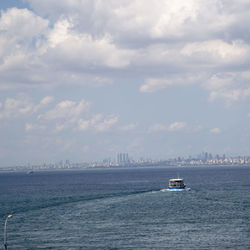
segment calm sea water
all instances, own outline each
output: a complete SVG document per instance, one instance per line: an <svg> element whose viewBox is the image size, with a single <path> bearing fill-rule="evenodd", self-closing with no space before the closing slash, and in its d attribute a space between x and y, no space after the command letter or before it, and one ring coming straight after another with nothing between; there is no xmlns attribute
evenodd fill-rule
<svg viewBox="0 0 250 250"><path fill-rule="evenodd" d="M250 249L250 167L182 167L180 168L162 168L95 170L48 172L35 172L32 176L25 173L0 173L0 207L1 245L3 241L3 231L5 218L9 213L14 215L8 222L8 249ZM177 175L184 178L187 186L191 188L191 191L177 192L164 192L160 190L167 187L169 178L177 177Z"/></svg>

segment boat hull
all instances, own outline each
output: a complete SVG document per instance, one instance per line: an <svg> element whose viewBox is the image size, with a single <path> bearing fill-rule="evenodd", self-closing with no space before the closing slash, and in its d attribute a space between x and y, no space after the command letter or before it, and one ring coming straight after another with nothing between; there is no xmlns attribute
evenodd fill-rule
<svg viewBox="0 0 250 250"><path fill-rule="evenodd" d="M168 189L173 190L184 190L186 188L184 187L168 187Z"/></svg>

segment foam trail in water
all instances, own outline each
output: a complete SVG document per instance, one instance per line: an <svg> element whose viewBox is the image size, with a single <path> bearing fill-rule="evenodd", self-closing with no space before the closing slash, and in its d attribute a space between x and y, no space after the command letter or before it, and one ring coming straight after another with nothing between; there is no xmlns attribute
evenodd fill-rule
<svg viewBox="0 0 250 250"><path fill-rule="evenodd" d="M175 192L178 191L176 192L183 191L190 191L191 189L192 188L178 189L170 189L166 188L168 189L162 189L159 191L164 192Z"/></svg>

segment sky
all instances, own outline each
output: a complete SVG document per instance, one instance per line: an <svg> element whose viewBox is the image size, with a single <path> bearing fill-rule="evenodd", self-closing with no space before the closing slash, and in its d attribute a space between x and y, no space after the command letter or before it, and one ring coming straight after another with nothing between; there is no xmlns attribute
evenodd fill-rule
<svg viewBox="0 0 250 250"><path fill-rule="evenodd" d="M150 0L14 0L0 0L0 166L53 163L63 160L74 162L98 161L108 158L114 159L118 153L128 153L132 159L165 159L181 156L194 156L202 152L231 155L250 155L250 0L244 0Z"/></svg>

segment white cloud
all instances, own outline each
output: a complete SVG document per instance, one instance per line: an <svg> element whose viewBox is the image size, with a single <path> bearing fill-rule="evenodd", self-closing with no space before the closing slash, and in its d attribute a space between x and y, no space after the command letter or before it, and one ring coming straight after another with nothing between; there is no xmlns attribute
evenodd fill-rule
<svg viewBox="0 0 250 250"><path fill-rule="evenodd" d="M26 9L21 9L13 8L5 11L1 11L0 24L0 77L0 89L16 88L17 86L26 84L28 86L35 84L41 79L41 73L37 74L37 66L41 64L39 57L39 48L38 41L43 42L43 37L46 33L48 28L48 21L34 14L33 12Z"/></svg>
<svg viewBox="0 0 250 250"><path fill-rule="evenodd" d="M118 116L114 115L92 114L92 119L83 119L84 116L89 116L89 109L90 103L84 100L81 100L78 102L67 100L62 101L54 105L54 107L49 106L55 99L51 96L47 96L42 99L39 104L35 104L29 100L28 96L21 95L17 98L7 98L4 103L0 103L0 119L14 119L25 118L31 120L26 122L25 126L25 130L29 132L48 129L50 131L60 132L68 128L82 130L82 131L90 129L100 132L104 132L108 130L115 125L118 121Z"/></svg>
<svg viewBox="0 0 250 250"><path fill-rule="evenodd" d="M48 106L48 105L54 101L54 97L51 96L47 96L45 97L41 100L39 104L34 107L34 112L37 112L41 109Z"/></svg>
<svg viewBox="0 0 250 250"><path fill-rule="evenodd" d="M91 124L91 121L87 120L80 119L78 122L78 124L79 130L84 131L88 130Z"/></svg>
<svg viewBox="0 0 250 250"><path fill-rule="evenodd" d="M238 120L240 131L233 131L234 138L244 130L243 119L247 119L250 90L249 80L250 50L250 27L249 23L250 9L250 0L175 0L156 0L152 1L138 0L24 0L30 9L6 8L0 12L0 87L1 97L0 104L1 148L11 148L8 139L11 129L18 129L17 133L25 128L27 133L19 133L20 142L24 137L33 139L33 146L38 140L39 150L43 147L51 148L60 145L71 145L71 139L76 138L80 142L74 150L81 149L85 145L91 145L91 149L86 156L95 151L97 143L104 155L111 149L124 150L136 137L138 132L143 139L138 147L149 152L155 150L152 142L147 141L152 135L144 134L150 131L168 137L170 141L166 140L156 150L171 148L177 153L176 147L172 145L171 138L177 138L184 134L178 132L171 136L171 131L185 131L185 138L198 132L202 136L207 137L204 124L211 114L201 110L213 110L213 118L221 117L214 104L204 102L207 91L210 101L222 101L229 105L236 104L234 108L226 109L233 115L227 115L223 121L228 125L228 131L232 128L233 118ZM146 131L142 128L154 119L162 121L162 114L171 121L176 115L173 110L178 106L179 117L185 117L190 112L187 123L181 121L163 124L154 124ZM122 116L123 127L117 114L138 118L141 128L137 124L126 122ZM88 109L89 102L78 100L85 97L96 103L94 108L98 110L98 105L103 105L102 109L94 112ZM193 147L203 148L202 141L190 137ZM32 93L32 98L17 96L19 92ZM171 89L160 94L144 95L140 94L153 92ZM191 120L204 126L188 126ZM61 144L52 143L58 137L62 138ZM48 142L44 145L45 139L40 138L47 133ZM174 95L179 93L183 94L181 99ZM137 133L123 133L134 129ZM98 89L89 89L93 86L102 87ZM208 134L217 131L208 129ZM48 96L56 92L55 98ZM104 142L108 137L111 144ZM246 138L242 133L240 141ZM36 99L44 93L44 98ZM148 115L155 109L154 115Z"/></svg>
<svg viewBox="0 0 250 250"><path fill-rule="evenodd" d="M0 25L0 89L43 87L56 87L63 85L87 86L85 85L101 86L117 82L128 74L137 76L145 81L140 87L140 92L155 92L168 87L207 83L205 89L209 91L211 100L222 99L230 103L249 96L249 91L247 87L232 87L245 77L233 77L231 87L221 88L214 90L212 86L214 78L207 79L212 75L220 76L225 72L234 72L239 75L249 63L250 54L248 28L245 21L249 15L249 3L242 1L239 5L236 0L223 1L215 0L205 2L196 0L179 1L157 0L151 3L140 0L103 1L93 0L75 1L67 0L61 1L55 0L28 1L33 10L12 8L1 12ZM243 27L242 30L236 27Z"/></svg>
<svg viewBox="0 0 250 250"><path fill-rule="evenodd" d="M103 34L95 36L88 33L84 33L74 28L76 24L70 19L60 19L56 21L54 25L48 26L49 21L37 16L32 12L26 9L18 9L14 8L6 11L2 11L2 15L0 19L0 73L1 77L0 84L0 89L18 88L16 87L48 86L52 87L61 84L79 84L83 85L90 84L99 86L112 83L112 79L99 74L97 69L105 67L110 68L117 69L125 67L130 64L131 57L133 56L133 51L128 49L121 48L114 43L110 34Z"/></svg>
<svg viewBox="0 0 250 250"><path fill-rule="evenodd" d="M225 63L233 63L237 62L241 63L248 57L249 53L249 46L242 41L238 40L234 41L231 43L227 43L221 40L208 40L210 41L201 42L187 43L184 47L180 52L181 54L199 62L208 63L212 63L215 65Z"/></svg>
<svg viewBox="0 0 250 250"><path fill-rule="evenodd" d="M175 122L171 124L170 124L168 128L169 131L180 131L186 128L187 124L184 122Z"/></svg>
<svg viewBox="0 0 250 250"><path fill-rule="evenodd" d="M78 63L82 66L90 66L94 67L99 66L105 66L113 68L121 68L126 66L130 63L130 59L133 55L132 51L124 49L119 48L113 43L111 35L104 35L98 38L94 38L91 34L84 33L71 29L69 29L75 25L64 19L57 22L54 27L49 34L48 39L48 48L47 48L49 55L53 55L54 59L62 59L66 61Z"/></svg>
<svg viewBox="0 0 250 250"><path fill-rule="evenodd" d="M89 103L83 100L82 99L79 103L72 101L66 100L57 104L54 109L52 109L46 112L45 114L39 115L38 119L51 120L56 120L60 119L67 120L67 122L73 122L79 119L82 115L84 111L86 111L89 106Z"/></svg>
<svg viewBox="0 0 250 250"><path fill-rule="evenodd" d="M227 73L222 73L214 75L203 85L210 93L210 100L213 101L217 99L221 99L223 100L229 105L236 101L243 100L250 97L250 72L240 72L236 73L226 72Z"/></svg>
<svg viewBox="0 0 250 250"><path fill-rule="evenodd" d="M26 95L21 95L16 98L7 98L4 103L0 103L0 119L15 119L26 118L25 128L26 132L40 131L45 129L51 132L60 132L66 129L77 130L82 130L82 131L90 129L100 132L104 132L108 130L115 125L118 121L118 116L114 115L92 114L92 119L83 119L84 116L90 116L89 111L90 103L84 100L77 102L69 100L65 100L58 103L51 107L51 103L54 101L54 97L50 96L47 96L41 99L41 101L37 104L33 103Z"/></svg>
<svg viewBox="0 0 250 250"><path fill-rule="evenodd" d="M122 131L131 131L136 129L137 125L138 124L132 123L129 124L124 126L121 126L120 129Z"/></svg>
<svg viewBox="0 0 250 250"><path fill-rule="evenodd" d="M61 132L63 130L68 128L69 127L69 123L65 122L63 123L56 123L56 126L55 131L57 132Z"/></svg>
<svg viewBox="0 0 250 250"><path fill-rule="evenodd" d="M21 117L32 114L34 111L34 104L30 102L30 100L24 96L20 96L17 98L7 98L4 103L4 104L0 105L3 107L0 110L0 119L5 119Z"/></svg>
<svg viewBox="0 0 250 250"><path fill-rule="evenodd" d="M24 117L30 117L34 114L38 113L41 109L46 107L55 99L51 96L47 96L42 99L38 105L31 101L31 100L27 95L23 94L19 94L16 98L6 98L5 102L1 103L0 104L0 119L8 119Z"/></svg>
<svg viewBox="0 0 250 250"><path fill-rule="evenodd" d="M0 27L0 31L2 35L3 33L7 39L11 42L11 41L15 40L20 42L21 40L26 43L28 42L31 43L34 38L41 35L41 34L46 33L48 27L49 21L40 17L36 15L31 11L27 9L22 9L12 8L5 11L1 11Z"/></svg>
<svg viewBox="0 0 250 250"><path fill-rule="evenodd" d="M66 100L59 103L53 108L49 110L44 113L38 115L38 119L41 124L50 124L51 128L55 126L55 130L56 132L60 132L65 129L70 128L72 129L76 127L78 123L82 118L83 114L87 111L90 104L90 103L84 100L82 100L78 102L70 101L71 100Z"/></svg>
<svg viewBox="0 0 250 250"><path fill-rule="evenodd" d="M22 82L22 77L20 77L22 70L29 70L31 65L38 64L39 49L39 45L38 43L43 41L43 36L47 33L49 21L40 17L36 15L30 10L24 9L11 8L5 11L1 11L0 26L0 73L5 81L9 79L17 81Z"/></svg>
<svg viewBox="0 0 250 250"><path fill-rule="evenodd" d="M146 80L145 84L144 84L140 87L140 91L143 92L153 92L169 86L174 85L174 82L170 80L166 79L158 79L150 78Z"/></svg>
<svg viewBox="0 0 250 250"><path fill-rule="evenodd" d="M110 16L111 20L115 21L110 28L118 30L120 26L125 33L130 34L133 32L137 32L140 37L144 34L153 39L158 38L175 36L174 37L182 36L184 31L183 27L187 21L191 23L196 20L197 4L199 2L191 0L183 2L184 1L166 1L158 0L146 5L144 1L136 0L138 1L124 1L122 5L119 3L113 5L114 13L115 14Z"/></svg>
<svg viewBox="0 0 250 250"><path fill-rule="evenodd" d="M174 122L172 123L168 126L167 126L163 124L157 123L159 124L155 124L149 128L149 132L158 132L167 131L172 132L177 131L181 131L185 129L186 129L187 125L185 122Z"/></svg>
<svg viewBox="0 0 250 250"><path fill-rule="evenodd" d="M41 106L46 105L47 105L51 103L52 101L53 103L54 97L50 96L47 96L45 97L41 100L40 105L43 105Z"/></svg>
<svg viewBox="0 0 250 250"><path fill-rule="evenodd" d="M76 1L72 1L66 0L62 1L48 0L39 1L35 0L29 0L32 7L40 14L44 16L48 16L52 20L60 18L62 13L67 17L72 17L80 28L85 32L96 34L104 31L115 34L118 39L133 40L142 39L149 39L176 38L181 39L184 37L202 37L215 31L218 32L238 21L231 11L227 11L229 6L236 1L225 4L218 0L206 1L190 0L184 1L156 0L152 2L146 2L142 0L123 0L119 1L115 0L103 1L94 0Z"/></svg>
<svg viewBox="0 0 250 250"><path fill-rule="evenodd" d="M214 128L210 130L210 133L215 134L220 134L221 133L221 129L219 128Z"/></svg>
<svg viewBox="0 0 250 250"><path fill-rule="evenodd" d="M112 127L112 126L118 122L118 116L112 116L114 115L110 116L109 116L104 119L101 123L97 123L95 126L96 130L100 132L106 131L107 130Z"/></svg>
<svg viewBox="0 0 250 250"><path fill-rule="evenodd" d="M37 130L45 130L46 128L46 126L41 124L37 124L27 123L26 122L25 129L27 132Z"/></svg>
<svg viewBox="0 0 250 250"><path fill-rule="evenodd" d="M90 120L86 120L80 119L78 122L79 131L80 130L85 131L89 129L93 129L99 132L103 132L109 129L115 124L118 122L118 116L112 115L106 117L102 114L96 114Z"/></svg>
<svg viewBox="0 0 250 250"><path fill-rule="evenodd" d="M167 88L173 86L180 86L194 84L198 82L201 78L201 75L199 74L195 75L189 74L190 75L184 74L180 75L169 75L169 77L167 78L151 78L147 79L143 85L141 85L140 90L142 92L147 92L149 93L161 90L162 89Z"/></svg>
<svg viewBox="0 0 250 250"><path fill-rule="evenodd" d="M92 0L76 1L66 0L62 1L54 0L28 1L34 10L12 8L2 12L0 20L0 79L0 89L46 86L53 87L76 84L81 86L90 85L98 86L109 84L116 81L112 78L118 76L122 78L129 72L147 80L140 88L140 92L153 92L169 86L196 83L197 79L189 79L193 75L205 73L210 74L223 68L241 65L249 61L249 48L248 41L243 39L242 33L233 40L234 27L239 27L245 23L241 16L247 17L248 4L244 2L239 6L235 0L227 2L216 0L206 2L197 0L177 1L156 0L151 3L140 0L104 1Z"/></svg>

